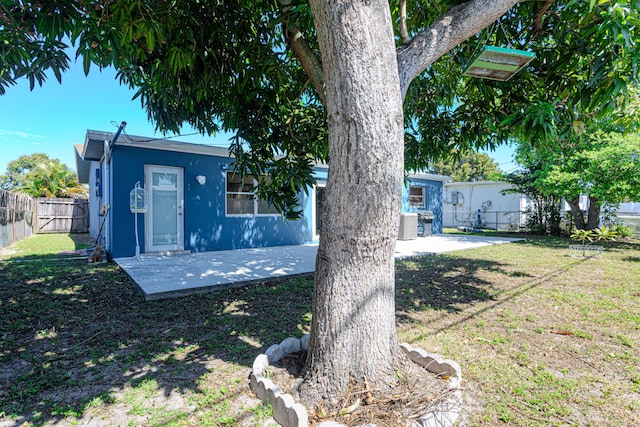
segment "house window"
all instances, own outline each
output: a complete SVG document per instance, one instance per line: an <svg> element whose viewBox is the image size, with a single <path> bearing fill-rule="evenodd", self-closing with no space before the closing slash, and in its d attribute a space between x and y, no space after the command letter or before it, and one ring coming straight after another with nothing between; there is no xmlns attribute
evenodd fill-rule
<svg viewBox="0 0 640 427"><path fill-rule="evenodd" d="M258 200L254 192L257 182L252 175L245 175L242 179L239 175L232 172L226 172L226 213L228 216L245 215L280 215L280 212L266 201ZM262 179L269 179L269 176L263 176Z"/></svg>
<svg viewBox="0 0 640 427"><path fill-rule="evenodd" d="M409 207L424 208L426 207L426 188L419 186L409 186Z"/></svg>

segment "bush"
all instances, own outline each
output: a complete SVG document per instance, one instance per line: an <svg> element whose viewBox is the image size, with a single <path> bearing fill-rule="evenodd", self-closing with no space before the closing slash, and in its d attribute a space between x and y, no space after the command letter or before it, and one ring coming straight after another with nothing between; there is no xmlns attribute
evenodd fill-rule
<svg viewBox="0 0 640 427"><path fill-rule="evenodd" d="M629 238L633 237L633 231L631 227L619 224L615 224L610 227L610 230L614 232L620 237L625 238Z"/></svg>

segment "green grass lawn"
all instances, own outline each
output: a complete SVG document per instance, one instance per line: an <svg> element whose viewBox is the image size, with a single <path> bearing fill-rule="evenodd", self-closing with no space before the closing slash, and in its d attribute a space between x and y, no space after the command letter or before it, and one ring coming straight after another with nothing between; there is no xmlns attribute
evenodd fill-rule
<svg viewBox="0 0 640 427"><path fill-rule="evenodd" d="M287 280L209 294L146 303L125 274L112 263L94 265L60 253L87 245L75 236L36 236L18 243L0 262L0 426L63 425L231 426L258 425L271 414L249 393L247 376L254 357L287 336L300 336L309 330L312 282L305 279ZM579 258L568 252L569 239L529 237L525 241L397 262L397 314L399 339L457 361L463 368L465 405L462 425L566 426L572 425L625 426L640 425L640 242L634 241L608 243L601 258Z"/></svg>

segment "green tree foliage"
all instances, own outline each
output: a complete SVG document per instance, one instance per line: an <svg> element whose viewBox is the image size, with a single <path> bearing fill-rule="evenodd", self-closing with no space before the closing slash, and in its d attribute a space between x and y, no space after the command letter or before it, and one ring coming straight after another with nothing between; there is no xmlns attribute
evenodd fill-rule
<svg viewBox="0 0 640 427"><path fill-rule="evenodd" d="M534 96L528 95L526 103L502 119L501 125L510 128L519 145L518 160L525 168L525 173L538 197L564 198L570 206L575 225L579 229L592 229L598 226L600 208L607 203L619 203L618 197L633 197L633 191L616 192L615 185L625 186L625 179L632 187L635 180L628 174L620 174L620 180L611 179L606 172L611 165L604 156L611 155L620 162L630 153L608 153L606 146L612 144L611 150L619 150L621 136L604 136L601 132L626 132L638 126L637 76L639 59L638 46L639 5L632 2L597 1L587 14L577 2L567 2L564 22L556 21L557 16L548 18L554 25L539 33L545 42L539 45L536 61L542 61L533 73L537 80L531 83L537 92ZM589 194L589 208L585 215L579 208L579 194ZM624 161L623 169L635 167ZM598 82L607 82L603 91Z"/></svg>
<svg viewBox="0 0 640 427"><path fill-rule="evenodd" d="M5 173L6 174L0 175L0 188L11 191L17 191L27 184L26 175L32 170L36 168L39 164L48 162L51 160L45 153L36 153L31 155L24 155L8 163Z"/></svg>
<svg viewBox="0 0 640 427"><path fill-rule="evenodd" d="M407 131L406 138L407 161L414 169L422 169L425 159L450 155L451 151L477 148L490 148L512 140L527 141L531 147L547 144L574 132L574 127L595 118L604 117L621 110L634 98L633 90L638 80L640 28L640 1L623 1L550 0L537 2L521 2L491 26L466 43L460 44L414 81L405 102ZM497 82L478 79L459 79L461 71L485 44L527 50L535 53L536 57L526 69L508 82Z"/></svg>
<svg viewBox="0 0 640 427"><path fill-rule="evenodd" d="M504 179L512 184L512 188L506 191L508 193L518 193L523 194L528 197L531 202L527 209L527 218L526 227L528 231L535 234L552 235L559 235L562 233L561 224L562 199L556 195L552 194L544 194L537 184L537 178L540 170L543 166L542 162L531 159L532 160L519 170L506 175Z"/></svg>
<svg viewBox="0 0 640 427"><path fill-rule="evenodd" d="M474 151L460 157L449 160L441 160L431 163L428 170L432 173L449 176L456 182L491 180L495 180L500 179L502 173L498 165L488 154Z"/></svg>
<svg viewBox="0 0 640 427"><path fill-rule="evenodd" d="M0 187L15 192L23 193L33 197L87 198L87 189L80 184L75 173L57 159L50 159L46 154L37 153L30 155L24 155L10 162L7 167L6 174L0 176Z"/></svg>
<svg viewBox="0 0 640 427"><path fill-rule="evenodd" d="M33 85L45 82L48 69L60 80L70 61L64 52L70 39L77 45L77 56L88 73L92 64L117 67L121 83L136 88L136 96L161 131L178 131L185 122L208 134L221 129L235 133L232 147L240 170L257 176L268 169L283 178L267 182L258 192L286 211L295 205L296 190L309 185L313 160L327 161L326 124L323 101L321 65L310 6L302 0L282 1L284 7L271 0L238 2L138 1L116 0L80 2L67 1L5 2L0 10L3 28L0 37L0 93L23 76ZM495 23L467 41L454 46L411 83L405 97L406 170L425 170L431 161L448 157L451 152L495 147L517 136L539 145L567 132L585 116L605 114L624 100L638 76L640 0L620 1L551 0L519 3ZM487 44L523 49L536 53L536 58L527 69L507 83L462 77L465 66ZM408 2L406 17L409 39L425 31L460 1L424 1ZM401 12L398 2L391 2L399 56L408 49L401 36Z"/></svg>
<svg viewBox="0 0 640 427"><path fill-rule="evenodd" d="M547 146L545 150L539 149L535 152L544 162L544 166L537 175L536 183L543 193L556 195L565 198L571 207L571 211L577 228L591 230L598 226L601 207L606 204L615 205L627 201L640 199L640 135L633 133L611 133L595 132L590 135L578 136L555 146ZM581 194L588 195L590 205L585 217L579 208L578 201Z"/></svg>
<svg viewBox="0 0 640 427"><path fill-rule="evenodd" d="M563 198L569 204L576 228L590 230L598 226L601 208L605 205L615 205L627 201L640 200L640 136L634 132L623 133L611 131L620 127L611 125L611 121L594 122L593 127L557 140L555 144L547 144L535 147L522 142L518 149L516 156L518 162L524 167L524 171L509 176L508 180L514 184L519 191L529 196ZM579 200L581 195L587 195L589 200L589 208L585 213L580 209ZM523 179L526 185L522 185Z"/></svg>

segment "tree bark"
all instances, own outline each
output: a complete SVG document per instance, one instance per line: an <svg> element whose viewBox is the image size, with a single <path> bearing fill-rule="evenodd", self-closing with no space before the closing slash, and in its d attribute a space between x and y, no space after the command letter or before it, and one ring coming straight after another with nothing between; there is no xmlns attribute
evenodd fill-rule
<svg viewBox="0 0 640 427"><path fill-rule="evenodd" d="M580 208L579 203L579 196L569 199L565 199L570 207L570 211L574 219L574 223L577 229L581 230L585 230L586 224L583 212Z"/></svg>
<svg viewBox="0 0 640 427"><path fill-rule="evenodd" d="M394 367L399 351L395 328L394 253L399 221L403 183L403 112L390 11L387 0L352 1L336 0L315 0L311 2L322 57L329 136L329 167L323 225L317 259L311 338L301 395L305 401L323 400L328 403L346 389L350 379L376 387L390 387L395 381Z"/></svg>
<svg viewBox="0 0 640 427"><path fill-rule="evenodd" d="M310 0L321 56L325 103L328 119L329 168L322 222L323 226L317 257L315 286L313 298L311 338L305 369L305 378L300 391L303 402L311 404L321 401L330 408L352 382L378 389L390 388L396 383L395 370L404 361L398 346L395 328L394 252L399 223L404 176L403 113L402 101L409 83L432 62L456 44L481 30L507 11L517 0L473 0L455 8L434 26L397 53L388 0ZM318 74L316 68L310 66L306 73Z"/></svg>
<svg viewBox="0 0 640 427"><path fill-rule="evenodd" d="M309 47L300 29L296 26L291 26L286 29L286 33L287 39L292 50L298 59L305 72L315 89L322 103L326 106L322 68L319 58L316 55Z"/></svg>
<svg viewBox="0 0 640 427"><path fill-rule="evenodd" d="M598 227L600 223L600 205L598 199L594 197L589 196L589 205L587 211L587 217L586 230L592 230Z"/></svg>

